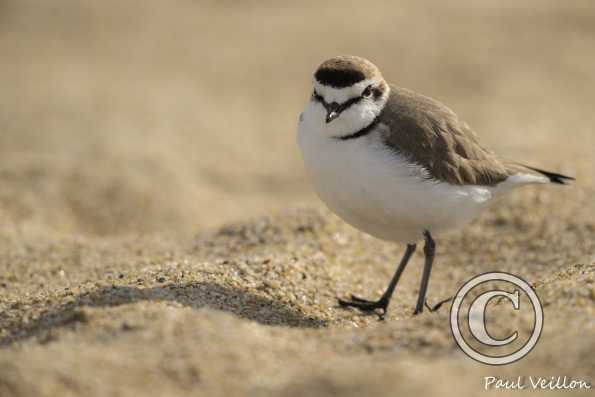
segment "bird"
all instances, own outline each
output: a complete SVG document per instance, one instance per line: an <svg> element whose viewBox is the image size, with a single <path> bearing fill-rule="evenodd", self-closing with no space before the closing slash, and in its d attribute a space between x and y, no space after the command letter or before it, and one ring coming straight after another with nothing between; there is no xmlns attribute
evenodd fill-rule
<svg viewBox="0 0 595 397"><path fill-rule="evenodd" d="M436 250L435 236L469 223L493 202L518 187L534 184L567 184L575 178L503 159L482 145L474 131L449 108L441 102L408 89L387 83L376 65L364 58L351 55L340 55L326 60L319 65L312 77L312 94L299 118L297 141L307 173L319 197L329 209L353 227L382 240L406 244L405 251L385 291L378 300L370 300L351 295L351 299L338 299L340 307L358 309L363 312L375 312L383 319L399 280L420 240L424 241L424 265L414 315L422 313L425 306L433 311L446 300L431 308L425 300Z"/></svg>

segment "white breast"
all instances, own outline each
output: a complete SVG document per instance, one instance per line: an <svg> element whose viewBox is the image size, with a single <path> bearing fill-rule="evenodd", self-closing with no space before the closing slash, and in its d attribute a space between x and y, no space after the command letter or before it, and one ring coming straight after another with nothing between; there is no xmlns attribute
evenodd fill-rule
<svg viewBox="0 0 595 397"><path fill-rule="evenodd" d="M354 227L381 239L404 242L414 242L420 239L424 230L436 233L465 224L474 218L492 197L491 188L478 186L457 186L428 179L425 170L420 166L411 164L403 157L383 145L377 132L352 140L338 140L316 130L316 124L303 117L298 130L298 141L307 170L320 197L332 211Z"/></svg>

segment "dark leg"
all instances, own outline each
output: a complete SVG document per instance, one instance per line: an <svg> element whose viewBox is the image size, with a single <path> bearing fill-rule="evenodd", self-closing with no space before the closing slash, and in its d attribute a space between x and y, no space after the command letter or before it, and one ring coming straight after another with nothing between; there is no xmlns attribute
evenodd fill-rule
<svg viewBox="0 0 595 397"><path fill-rule="evenodd" d="M371 312L377 309L381 309L383 312L380 318L382 319L387 310L391 297L400 278L409 260L416 248L416 244L408 244L406 250L402 259L386 290L382 296L378 301L369 301L352 295L350 301L339 299L339 304L343 307L354 307L365 312Z"/></svg>
<svg viewBox="0 0 595 397"><path fill-rule="evenodd" d="M426 294L433 262L435 253L435 243L429 231L426 230L424 233L425 243L424 247L425 261L422 277L420 289L414 315L422 313L424 305L426 298Z"/></svg>

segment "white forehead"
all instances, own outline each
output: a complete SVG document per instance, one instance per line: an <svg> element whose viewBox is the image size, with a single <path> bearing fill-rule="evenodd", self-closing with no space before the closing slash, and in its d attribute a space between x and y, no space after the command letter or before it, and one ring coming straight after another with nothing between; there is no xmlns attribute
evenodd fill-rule
<svg viewBox="0 0 595 397"><path fill-rule="evenodd" d="M340 88L336 88L319 83L314 77L313 80L313 86L318 95L322 96L327 104L332 102L343 103L351 98L359 96L367 86L373 84L375 85L379 83L379 79L366 79L347 87Z"/></svg>

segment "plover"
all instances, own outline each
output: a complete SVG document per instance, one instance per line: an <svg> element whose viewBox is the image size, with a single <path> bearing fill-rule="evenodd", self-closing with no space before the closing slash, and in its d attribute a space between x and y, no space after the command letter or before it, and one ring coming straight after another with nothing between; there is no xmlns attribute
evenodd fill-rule
<svg viewBox="0 0 595 397"><path fill-rule="evenodd" d="M466 224L497 198L517 187L532 184L563 184L574 178L501 159L480 144L474 132L451 109L434 99L387 83L376 66L368 60L354 56L337 56L323 62L313 74L313 94L300 117L297 138L307 171L319 196L334 213L357 229L383 240L406 243L406 250L384 294L376 302L352 296L350 300L338 299L341 306L352 307L368 312L380 309L381 317L385 314L397 283L420 239L424 239L425 264L414 314L423 312L435 251L434 235Z"/></svg>

